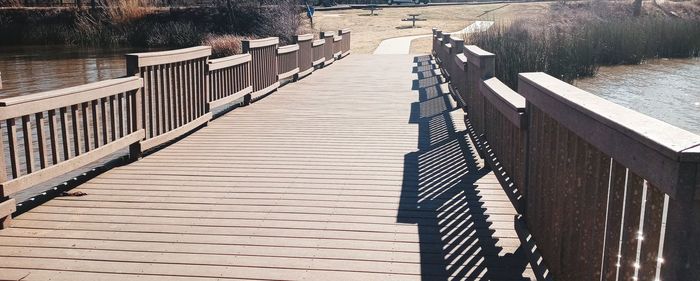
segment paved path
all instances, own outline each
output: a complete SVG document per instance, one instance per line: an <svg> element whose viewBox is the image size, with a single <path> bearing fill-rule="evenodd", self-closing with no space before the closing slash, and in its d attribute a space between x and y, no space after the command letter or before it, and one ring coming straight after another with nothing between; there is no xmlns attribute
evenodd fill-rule
<svg viewBox="0 0 700 281"><path fill-rule="evenodd" d="M431 36L431 34L421 35L409 36L386 39L380 42L379 46L375 49L374 54L409 54L410 50L411 42L416 39L423 38ZM456 32L454 33L460 34L477 32L486 30L492 26L494 22L490 21L476 21L462 30Z"/></svg>
<svg viewBox="0 0 700 281"><path fill-rule="evenodd" d="M0 280L402 280L521 280L530 274L512 224L515 211L492 173L479 167L464 131L462 110L453 110L454 104L433 72L429 59L403 55L352 55L317 73L287 86L250 106L236 109L180 141L134 163L112 169L76 188L87 196L56 198L16 218L13 227L0 231ZM415 68L416 58L422 64Z"/></svg>

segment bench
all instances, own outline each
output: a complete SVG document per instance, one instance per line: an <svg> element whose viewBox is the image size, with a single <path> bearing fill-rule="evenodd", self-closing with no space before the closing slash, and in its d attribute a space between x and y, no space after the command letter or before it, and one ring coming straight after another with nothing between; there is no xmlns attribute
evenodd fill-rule
<svg viewBox="0 0 700 281"><path fill-rule="evenodd" d="M367 10L371 11L371 14L369 15L374 16L378 14L375 14L375 11L378 10L382 10L382 8L381 8L376 5L369 5L365 8L363 8L363 10Z"/></svg>
<svg viewBox="0 0 700 281"><path fill-rule="evenodd" d="M412 17L410 18L405 18L401 20L404 21L411 21L412 23L412 27L415 28L416 26L416 21L427 21L427 19L424 19L416 18L421 15L419 14L408 14L409 17Z"/></svg>

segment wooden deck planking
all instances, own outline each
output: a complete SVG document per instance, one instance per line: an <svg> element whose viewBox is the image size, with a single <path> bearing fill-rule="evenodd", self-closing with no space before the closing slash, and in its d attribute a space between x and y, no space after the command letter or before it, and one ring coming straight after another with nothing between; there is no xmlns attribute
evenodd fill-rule
<svg viewBox="0 0 700 281"><path fill-rule="evenodd" d="M414 56L353 55L284 88L251 106L240 108L210 122L208 126L172 145L131 164L113 169L76 188L87 196L56 198L16 218L12 228L0 231L0 279L22 280L104 280L119 279L167 280L184 279L203 280L226 279L273 280L519 280L532 276L513 228L514 210L494 175L481 168L465 135L459 112L432 72L412 73Z"/></svg>

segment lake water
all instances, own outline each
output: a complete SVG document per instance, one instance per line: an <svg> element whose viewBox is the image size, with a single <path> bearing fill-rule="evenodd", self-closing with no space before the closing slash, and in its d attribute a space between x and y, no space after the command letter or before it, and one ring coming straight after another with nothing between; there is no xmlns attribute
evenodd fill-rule
<svg viewBox="0 0 700 281"><path fill-rule="evenodd" d="M602 67L596 77L583 79L576 81L576 86L606 99L689 131L700 134L700 59L681 59L677 60L655 60L641 65Z"/></svg>
<svg viewBox="0 0 700 281"><path fill-rule="evenodd" d="M124 54L140 50L128 49L89 49L73 47L40 46L0 47L0 71L2 75L3 87L0 91L0 98L23 95L73 86L124 76L126 71Z"/></svg>

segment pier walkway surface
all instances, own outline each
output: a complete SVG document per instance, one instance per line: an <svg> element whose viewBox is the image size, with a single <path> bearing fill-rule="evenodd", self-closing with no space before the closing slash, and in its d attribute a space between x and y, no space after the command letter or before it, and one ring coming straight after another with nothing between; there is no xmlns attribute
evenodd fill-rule
<svg viewBox="0 0 700 281"><path fill-rule="evenodd" d="M516 212L494 175L484 166L470 143L463 120L464 112L455 105L429 56L395 55L352 55L313 75L279 89L266 98L224 114L196 132L140 160L107 171L72 190L86 193L85 197L57 197L13 219L12 227L0 231L0 280L401 280L534 280L513 225Z"/></svg>

